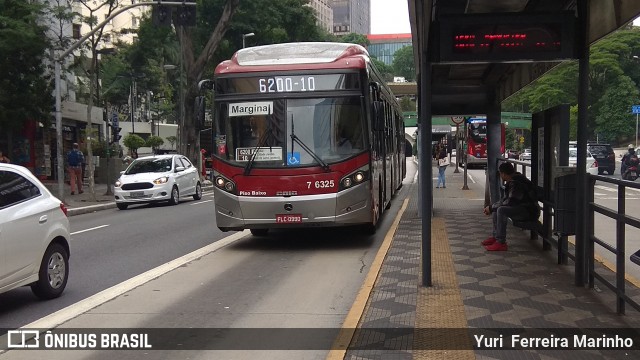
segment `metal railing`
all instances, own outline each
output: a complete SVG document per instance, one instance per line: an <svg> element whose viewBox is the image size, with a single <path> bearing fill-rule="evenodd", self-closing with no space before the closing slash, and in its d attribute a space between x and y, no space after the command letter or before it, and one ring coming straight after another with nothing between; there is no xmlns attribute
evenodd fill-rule
<svg viewBox="0 0 640 360"><path fill-rule="evenodd" d="M594 288L596 278L616 295L616 309L619 314L625 314L625 304L628 304L640 312L640 304L628 296L626 292L626 232L625 225L640 230L640 219L626 214L626 188L632 188L640 191L640 183L606 177L604 176L587 174L587 209L588 215L587 224L587 239L588 287ZM569 251L567 234L555 233L553 229L554 214L556 206L554 200L546 199L543 195L542 230L536 234L543 239L543 249L548 250L552 245L558 249L558 264L567 264L567 259L576 260L576 256ZM617 185L617 210L613 210L607 207L594 203L595 187L596 181ZM596 213L616 221L615 245L610 244L595 235ZM596 244L600 246L607 251L615 255L615 268L611 269L615 276L614 282L609 281L605 273L596 269ZM526 176L531 167L532 163L502 158L498 158L496 163L505 162L513 163L516 170Z"/></svg>
<svg viewBox="0 0 640 360"><path fill-rule="evenodd" d="M626 188L640 189L640 184L625 180L609 178L601 175L588 175L587 200L588 218L587 222L588 230L587 252L588 260L588 283L590 288L594 288L596 278L616 294L616 309L619 314L625 314L625 302L640 312L640 305L626 294L626 231L625 226L630 226L640 230L640 219L626 214ZM615 255L615 284L609 281L604 275L597 272L595 268L595 243ZM594 198L594 190L596 181L617 185L617 211L595 203ZM616 221L615 246L609 244L595 235L595 213L597 213Z"/></svg>

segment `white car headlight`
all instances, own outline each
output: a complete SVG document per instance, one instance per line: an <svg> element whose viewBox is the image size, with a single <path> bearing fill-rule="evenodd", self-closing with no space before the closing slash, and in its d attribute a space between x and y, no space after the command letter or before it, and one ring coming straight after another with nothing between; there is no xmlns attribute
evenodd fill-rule
<svg viewBox="0 0 640 360"><path fill-rule="evenodd" d="M156 184L164 184L168 182L169 178L170 177L165 176L154 180L153 183Z"/></svg>
<svg viewBox="0 0 640 360"><path fill-rule="evenodd" d="M122 183L120 180L117 180L114 184L115 187L121 187Z"/></svg>

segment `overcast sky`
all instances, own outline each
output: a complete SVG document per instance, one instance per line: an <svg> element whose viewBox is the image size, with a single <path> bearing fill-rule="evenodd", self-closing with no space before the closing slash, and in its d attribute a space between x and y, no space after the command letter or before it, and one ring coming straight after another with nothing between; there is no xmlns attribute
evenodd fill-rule
<svg viewBox="0 0 640 360"><path fill-rule="evenodd" d="M409 20L408 5L407 0L371 0L371 30L372 34L387 34L410 33L411 31Z"/></svg>

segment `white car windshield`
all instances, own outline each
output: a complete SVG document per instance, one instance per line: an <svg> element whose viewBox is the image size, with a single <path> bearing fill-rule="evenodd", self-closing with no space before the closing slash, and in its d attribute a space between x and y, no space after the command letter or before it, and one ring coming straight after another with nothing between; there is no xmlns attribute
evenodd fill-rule
<svg viewBox="0 0 640 360"><path fill-rule="evenodd" d="M125 172L126 175L129 175L143 173L160 173L164 172L171 171L172 165L171 159L167 158L160 159L143 159L135 160L128 168Z"/></svg>

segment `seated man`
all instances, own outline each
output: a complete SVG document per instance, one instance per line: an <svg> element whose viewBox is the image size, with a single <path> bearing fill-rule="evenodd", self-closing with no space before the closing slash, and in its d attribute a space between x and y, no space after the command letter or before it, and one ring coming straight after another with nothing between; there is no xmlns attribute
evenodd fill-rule
<svg viewBox="0 0 640 360"><path fill-rule="evenodd" d="M504 195L501 200L483 209L486 215L492 214L493 220L493 236L483 241L482 243L488 251L505 251L509 248L506 243L506 230L508 217L515 221L528 221L537 220L539 216L539 209L535 192L535 188L529 179L516 171L511 163L502 163L499 167L499 175L502 180L506 182Z"/></svg>

